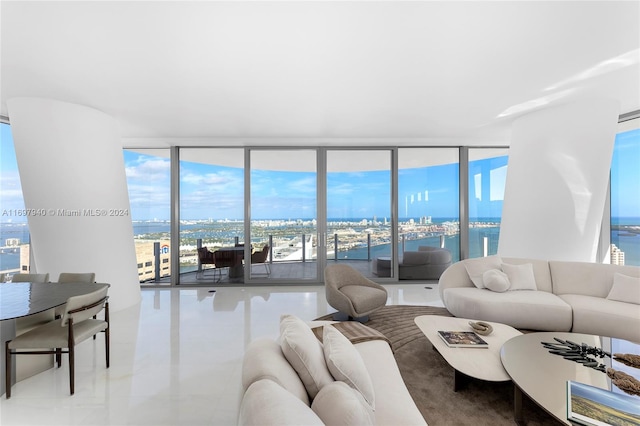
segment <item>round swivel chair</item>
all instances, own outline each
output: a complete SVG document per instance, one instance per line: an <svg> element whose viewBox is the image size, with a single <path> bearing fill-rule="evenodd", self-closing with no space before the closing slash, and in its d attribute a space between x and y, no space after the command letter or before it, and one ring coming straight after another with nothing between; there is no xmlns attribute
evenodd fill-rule
<svg viewBox="0 0 640 426"><path fill-rule="evenodd" d="M324 273L325 289L327 302L342 315L334 315L334 319L338 320L343 319L355 319L361 322L367 322L369 314L384 306L387 300L387 292L384 287L366 278L351 266L342 264L335 264L326 266Z"/></svg>

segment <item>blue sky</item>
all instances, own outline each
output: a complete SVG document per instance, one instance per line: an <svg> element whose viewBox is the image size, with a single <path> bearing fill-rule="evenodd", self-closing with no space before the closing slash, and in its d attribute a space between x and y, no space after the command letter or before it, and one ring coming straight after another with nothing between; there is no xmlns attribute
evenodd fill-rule
<svg viewBox="0 0 640 426"><path fill-rule="evenodd" d="M190 162L181 162L181 215L183 219L241 219L243 215L244 174L242 169ZM260 171L255 169L252 173L252 219L291 219L316 217L316 173ZM437 166L399 170L399 218L424 216L441 217L456 217L458 210L458 164L446 164ZM360 173L332 173L328 175L327 196L327 217L332 218L372 219L375 215L379 220L390 217L390 171L373 171ZM170 193L170 159L139 154L125 149L124 155L133 220L169 219ZM640 129L618 134L612 164L612 217L640 217ZM470 217L496 217L501 210L506 172L507 156L471 162L469 187L479 193L471 196ZM2 124L0 128L1 147L0 154L0 201L3 209L24 209L10 126ZM489 176L490 169L491 185L483 191L482 180ZM625 170L624 176L615 173L619 169ZM479 170L484 170L485 174L479 175Z"/></svg>
<svg viewBox="0 0 640 426"><path fill-rule="evenodd" d="M13 209L24 209L24 204L15 153L12 136L9 125L4 124L0 124L0 205L2 210ZM17 217L0 216L0 221L4 222L12 220L15 221L27 221Z"/></svg>
<svg viewBox="0 0 640 426"><path fill-rule="evenodd" d="M242 168L238 168L182 161L181 166L180 191L181 195L181 219L242 219L244 176ZM251 206L253 219L305 219L317 217L316 173L298 172L252 170ZM391 217L390 199L391 195L390 171L381 171L329 173L327 177L327 214L328 218L369 219L375 217L381 220ZM401 170L399 178L401 191L399 195L400 217L457 217L458 207L458 163L429 167ZM125 160L132 203L133 217L167 219L169 214L169 160L125 151ZM479 216L498 216L501 209L501 195L504 191L504 174L498 184L492 186L491 197L487 196L484 203L478 203ZM485 164L497 170L506 169L506 157L474 162L471 166ZM150 197L155 187L164 193ZM494 200L496 190L500 195L499 200ZM150 200L145 204L137 201Z"/></svg>
<svg viewBox="0 0 640 426"><path fill-rule="evenodd" d="M636 129L630 131L619 133L616 138L615 148L612 160L611 189L611 213L612 217L640 217L640 129ZM624 170L624 174L616 173L617 170Z"/></svg>

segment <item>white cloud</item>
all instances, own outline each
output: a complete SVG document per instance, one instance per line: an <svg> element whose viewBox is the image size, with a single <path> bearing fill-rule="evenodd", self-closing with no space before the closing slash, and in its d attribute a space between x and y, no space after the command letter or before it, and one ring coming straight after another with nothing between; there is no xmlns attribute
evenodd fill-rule
<svg viewBox="0 0 640 426"><path fill-rule="evenodd" d="M140 156L132 163L125 164L125 169L126 175L129 181L137 179L143 179L146 181L152 181L156 182L158 181L169 180L170 172L170 161L166 159L156 158L150 159L144 156Z"/></svg>

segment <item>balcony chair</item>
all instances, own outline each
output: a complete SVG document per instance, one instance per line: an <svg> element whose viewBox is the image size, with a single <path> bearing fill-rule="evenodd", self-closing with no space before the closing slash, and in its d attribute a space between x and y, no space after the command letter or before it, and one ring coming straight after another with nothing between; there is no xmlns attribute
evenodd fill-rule
<svg viewBox="0 0 640 426"><path fill-rule="evenodd" d="M5 373L6 385L5 390L7 399L11 398L12 364L12 357L19 355L55 355L57 366L61 367L61 358L63 353L68 353L69 367L70 393L74 395L75 367L75 346L100 332L105 332L106 367L109 368L109 315L108 294L109 284L105 284L102 288L90 293L68 298L65 307L62 317L39 326L6 342L5 348L6 354L6 369ZM105 319L94 319L95 315L104 309L105 313Z"/></svg>
<svg viewBox="0 0 640 426"><path fill-rule="evenodd" d="M214 256L214 252L212 252L205 246L197 249L199 266L198 271L195 278L199 279L204 278L206 270L201 266L206 265L213 265L213 268L208 268L213 271L213 278L215 282L216 273L220 273L220 270L216 266Z"/></svg>
<svg viewBox="0 0 640 426"><path fill-rule="evenodd" d="M384 306L387 300L387 292L384 287L372 281L365 277L352 267L345 264L334 264L326 266L324 273L326 299L329 305L338 310L338 314L334 315L334 320L355 319L361 322L367 322L369 314Z"/></svg>
<svg viewBox="0 0 640 426"><path fill-rule="evenodd" d="M40 283L44 283L49 282L49 273L36 274L28 273L17 273L12 276L12 282L25 282Z"/></svg>
<svg viewBox="0 0 640 426"><path fill-rule="evenodd" d="M257 275L264 275L269 276L271 271L270 270L270 266L267 260L269 254L270 248L268 244L266 244L261 251L257 251L251 254L251 264L262 264L265 268L265 274L254 274ZM252 272L253 275L253 269Z"/></svg>

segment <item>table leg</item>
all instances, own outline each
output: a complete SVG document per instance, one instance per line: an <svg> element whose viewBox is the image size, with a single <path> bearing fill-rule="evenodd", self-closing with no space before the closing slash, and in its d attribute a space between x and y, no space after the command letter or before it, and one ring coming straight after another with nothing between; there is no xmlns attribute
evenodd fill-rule
<svg viewBox="0 0 640 426"><path fill-rule="evenodd" d="M6 361L5 356L5 342L14 338L16 334L16 322L15 318L10 320L0 321L0 341L1 345L0 352L0 395L4 394L6 390L5 387L5 365ZM15 372L15 363L12 363L12 370L10 373L12 378L12 382L15 382L16 373Z"/></svg>
<svg viewBox="0 0 640 426"><path fill-rule="evenodd" d="M454 392L458 392L456 391L461 390L467 385L470 380L470 377L454 369Z"/></svg>
<svg viewBox="0 0 640 426"><path fill-rule="evenodd" d="M522 410L522 392L520 388L514 383L514 420L516 424L520 425L524 424Z"/></svg>

